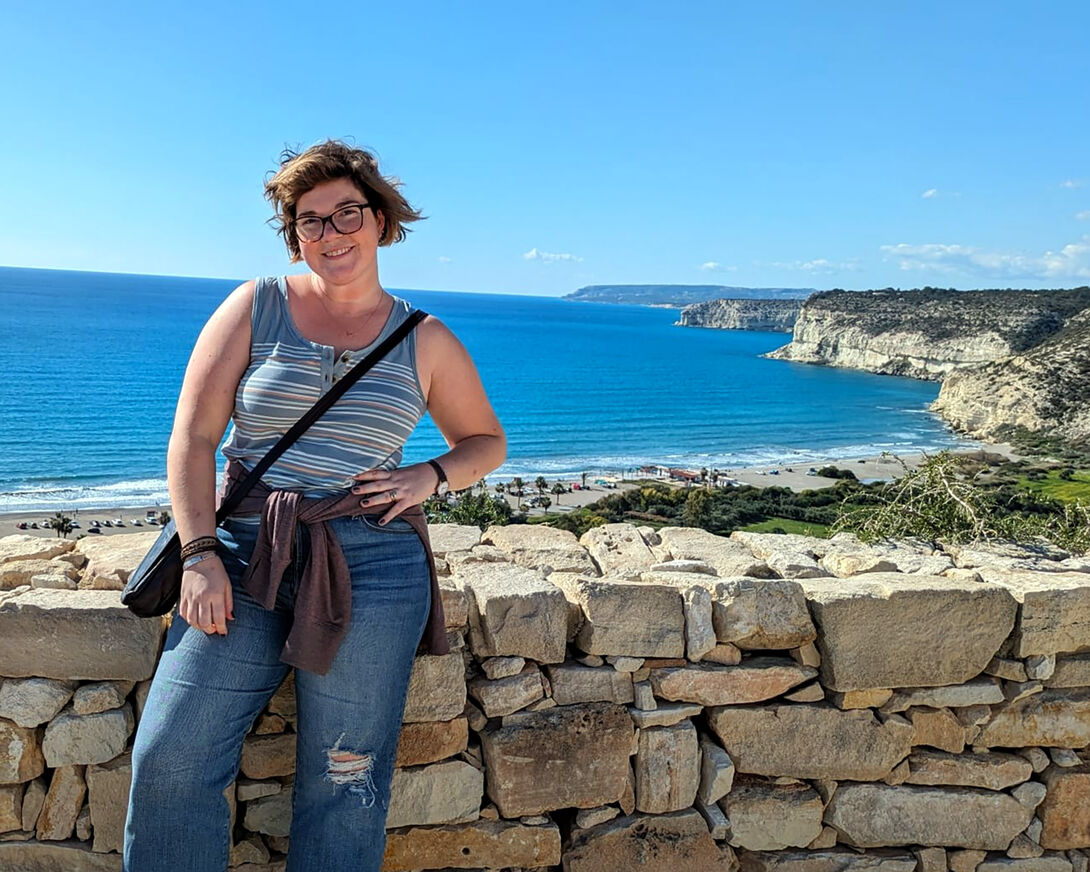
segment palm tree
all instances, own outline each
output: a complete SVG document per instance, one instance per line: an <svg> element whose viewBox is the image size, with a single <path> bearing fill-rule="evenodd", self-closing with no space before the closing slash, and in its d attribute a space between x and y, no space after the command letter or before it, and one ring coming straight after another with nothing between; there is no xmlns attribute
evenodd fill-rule
<svg viewBox="0 0 1090 872"><path fill-rule="evenodd" d="M523 493L523 488L524 484L522 478L517 476L512 479L511 485L514 489L517 500L517 508L520 512L522 509L521 504L521 500Z"/></svg>
<svg viewBox="0 0 1090 872"><path fill-rule="evenodd" d="M551 492L557 497L556 501L557 505L560 505L560 495L566 492L566 488L560 482L556 482L552 487Z"/></svg>
<svg viewBox="0 0 1090 872"><path fill-rule="evenodd" d="M548 496L542 496L539 504L544 508L544 513L548 515L548 510L552 503L552 502Z"/></svg>
<svg viewBox="0 0 1090 872"><path fill-rule="evenodd" d="M58 511L49 522L49 527L55 530L57 537L63 536L66 539L73 529L72 522L73 518Z"/></svg>
<svg viewBox="0 0 1090 872"><path fill-rule="evenodd" d="M545 495L547 488L547 482L544 476L539 475L535 481L535 486L538 490L540 494Z"/></svg>

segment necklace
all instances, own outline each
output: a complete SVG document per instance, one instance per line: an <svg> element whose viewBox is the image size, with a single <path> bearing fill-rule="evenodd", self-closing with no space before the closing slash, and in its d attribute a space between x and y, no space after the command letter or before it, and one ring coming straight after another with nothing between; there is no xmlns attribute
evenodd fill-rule
<svg viewBox="0 0 1090 872"><path fill-rule="evenodd" d="M346 322L350 321L343 315L338 315L331 310L327 302L327 296L320 288L313 274L311 274L310 282L312 289L331 320L337 324L340 331L347 339L365 330L371 323L372 317L384 304L385 293L380 287L380 295L379 302L373 307L366 311L362 324L353 329L348 329ZM351 317L353 321L360 316L358 314Z"/></svg>

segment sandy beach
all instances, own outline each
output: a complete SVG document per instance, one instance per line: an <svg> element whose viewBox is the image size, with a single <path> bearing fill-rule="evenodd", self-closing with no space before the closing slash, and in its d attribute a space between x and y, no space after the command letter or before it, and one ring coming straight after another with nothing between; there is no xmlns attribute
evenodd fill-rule
<svg viewBox="0 0 1090 872"><path fill-rule="evenodd" d="M722 481L727 479L757 487L783 487L797 492L834 486L838 480L809 474L808 470L830 465L851 470L860 481L892 480L902 474L905 466L914 469L925 457L919 453L897 456L871 456L830 460L810 460L789 464L726 468L718 468ZM92 520L102 521L123 518L125 527L99 527L102 536L160 529L143 521L147 512L171 511L169 504L128 508L84 509L71 513L81 525L68 538L86 534ZM660 481L650 477L639 480L617 481L614 488L592 483L597 477L610 478L594 473L588 475L588 486L559 496L546 492L553 503L548 510L551 514L568 512L620 491L640 486L641 481ZM64 511L63 505L53 509L0 513L0 536L22 533L50 537L56 536L55 532L42 524L57 511ZM953 453L971 455L985 452L1016 460L1020 457L1010 444L1001 443ZM525 509L528 501L538 494L529 477L524 477L522 504ZM507 494L506 498L513 509L517 508L517 497ZM542 508L529 508L528 513L536 515L545 513ZM558 480L568 486L574 483L569 476ZM546 477L550 490L558 479ZM27 523L28 529L22 530L17 527L20 522ZM29 528L29 523L38 523L38 529ZM686 487L683 482L673 482L677 487ZM134 519L141 521L139 527L130 522Z"/></svg>

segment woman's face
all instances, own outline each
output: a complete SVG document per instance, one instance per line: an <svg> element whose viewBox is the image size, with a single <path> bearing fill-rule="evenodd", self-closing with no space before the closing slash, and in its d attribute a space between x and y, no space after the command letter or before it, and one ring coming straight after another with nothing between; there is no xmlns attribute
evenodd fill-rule
<svg viewBox="0 0 1090 872"><path fill-rule="evenodd" d="M323 235L315 241L306 241L297 234L300 251L304 260L313 272L329 284L340 285L349 284L374 271L377 248L384 220L380 213L365 207L362 214L363 221L359 229L351 233L343 233L333 226L332 221L325 221ZM296 221L307 217L326 218L347 206L367 204L367 198L350 179L335 179L315 186L300 197L296 209ZM338 222L343 227L344 223L338 214Z"/></svg>

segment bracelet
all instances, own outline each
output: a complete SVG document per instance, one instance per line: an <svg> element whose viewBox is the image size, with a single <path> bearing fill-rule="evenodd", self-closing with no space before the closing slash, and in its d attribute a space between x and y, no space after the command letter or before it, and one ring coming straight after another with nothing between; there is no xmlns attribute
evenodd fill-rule
<svg viewBox="0 0 1090 872"><path fill-rule="evenodd" d="M189 557L183 561L183 571L191 568L197 564L213 556L214 556L212 551L205 551Z"/></svg>
<svg viewBox="0 0 1090 872"><path fill-rule="evenodd" d="M218 544L217 538L213 536L207 536L194 539L182 546L181 551L181 556L185 558L202 552L215 550Z"/></svg>

